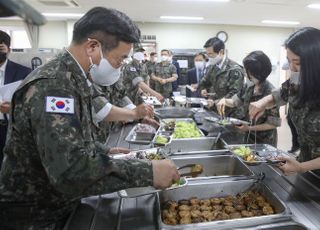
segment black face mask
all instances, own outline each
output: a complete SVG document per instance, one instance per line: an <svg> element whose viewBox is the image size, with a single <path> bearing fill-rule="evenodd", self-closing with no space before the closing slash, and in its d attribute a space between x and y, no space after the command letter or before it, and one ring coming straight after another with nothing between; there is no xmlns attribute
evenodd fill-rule
<svg viewBox="0 0 320 230"><path fill-rule="evenodd" d="M1 52L0 53L0 63L3 63L7 58L7 53Z"/></svg>

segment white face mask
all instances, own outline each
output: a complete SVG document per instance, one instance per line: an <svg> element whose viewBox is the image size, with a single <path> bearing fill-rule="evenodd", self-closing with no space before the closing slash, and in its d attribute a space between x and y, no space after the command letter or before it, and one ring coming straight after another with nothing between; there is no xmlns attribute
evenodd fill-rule
<svg viewBox="0 0 320 230"><path fill-rule="evenodd" d="M157 56L156 58L155 56L153 59L153 62L157 62L158 60Z"/></svg>
<svg viewBox="0 0 320 230"><path fill-rule="evenodd" d="M91 57L89 57L90 62L91 64L90 71L89 71L93 81L94 82L99 85L104 86L109 86L115 83L119 80L120 76L120 68L117 69L112 67L112 66L107 59L103 57L102 52L100 49L101 55L101 59L99 65L93 64Z"/></svg>
<svg viewBox="0 0 320 230"><path fill-rule="evenodd" d="M144 59L144 54L141 52L136 52L135 54L134 52L133 58L140 62L142 62Z"/></svg>
<svg viewBox="0 0 320 230"><path fill-rule="evenodd" d="M300 83L300 72L291 72L290 79L289 77L290 83L291 83L295 85L299 85Z"/></svg>
<svg viewBox="0 0 320 230"><path fill-rule="evenodd" d="M161 61L168 61L169 59L168 58L170 57L163 55L161 57Z"/></svg>
<svg viewBox="0 0 320 230"><path fill-rule="evenodd" d="M220 64L222 60L222 57L219 55L217 55L217 56L213 58L209 57L209 62L208 60L209 65L213 65Z"/></svg>
<svg viewBox="0 0 320 230"><path fill-rule="evenodd" d="M205 65L206 64L202 61L195 61L195 63L194 64L196 69L203 69Z"/></svg>

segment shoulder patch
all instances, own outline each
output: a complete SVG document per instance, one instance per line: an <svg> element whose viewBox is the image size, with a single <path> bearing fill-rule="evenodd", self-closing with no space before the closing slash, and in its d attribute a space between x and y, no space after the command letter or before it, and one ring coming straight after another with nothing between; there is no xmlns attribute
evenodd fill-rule
<svg viewBox="0 0 320 230"><path fill-rule="evenodd" d="M136 72L137 71L135 67L130 67L130 71Z"/></svg>
<svg viewBox="0 0 320 230"><path fill-rule="evenodd" d="M46 112L53 113L61 113L70 114L74 114L74 99L72 98L59 97L51 96L47 96L46 99Z"/></svg>

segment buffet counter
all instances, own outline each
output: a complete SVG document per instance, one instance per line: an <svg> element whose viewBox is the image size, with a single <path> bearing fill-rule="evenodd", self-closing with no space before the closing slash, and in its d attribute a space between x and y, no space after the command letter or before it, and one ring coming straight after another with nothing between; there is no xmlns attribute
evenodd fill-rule
<svg viewBox="0 0 320 230"><path fill-rule="evenodd" d="M170 157L177 165L188 163L188 159L201 162L206 168L208 175L189 181L187 186L177 189L147 195L128 198L124 198L119 192L82 199L82 203L74 212L70 218L65 229L89 230L114 229L194 229L320 229L320 178L314 173L310 172L286 177L282 175L278 169L273 166L264 163L254 166L241 165L231 152L223 148L225 144L237 144L244 143L245 138L230 127L221 127L206 121L205 117L217 115L206 112L193 114L198 127L210 138L212 150L201 150L188 152L176 145L180 151L174 152L169 148L165 149ZM165 225L160 216L160 206L166 199L183 196L183 194L188 197L196 196L203 197L213 196L218 193L244 191L256 182L271 202L277 214L269 216L216 221L189 225ZM132 144L125 141L134 124L128 124L112 134L108 140L110 146L126 147L137 150L150 148L150 145ZM203 143L197 142L199 150Z"/></svg>

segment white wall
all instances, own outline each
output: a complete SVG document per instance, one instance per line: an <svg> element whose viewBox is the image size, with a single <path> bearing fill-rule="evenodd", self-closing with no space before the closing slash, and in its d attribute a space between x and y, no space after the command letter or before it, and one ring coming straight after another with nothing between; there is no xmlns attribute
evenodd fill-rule
<svg viewBox="0 0 320 230"><path fill-rule="evenodd" d="M68 45L67 22L63 21L52 21L45 24L46 25L40 27L39 38L39 48L52 48L61 49L64 47L68 46Z"/></svg>
<svg viewBox="0 0 320 230"><path fill-rule="evenodd" d="M285 40L293 31L293 29L283 28L262 27L244 26L215 25L189 24L142 23L138 23L139 28L141 29L141 33L145 35L156 35L157 41L158 51L164 48L180 48L201 49L206 41L211 37L215 36L217 32L222 30L228 33L229 37L226 46L230 58L239 63L242 64L242 59L250 52L256 50L261 50L267 54L275 68L269 79L276 87L279 86L279 69L281 46Z"/></svg>

